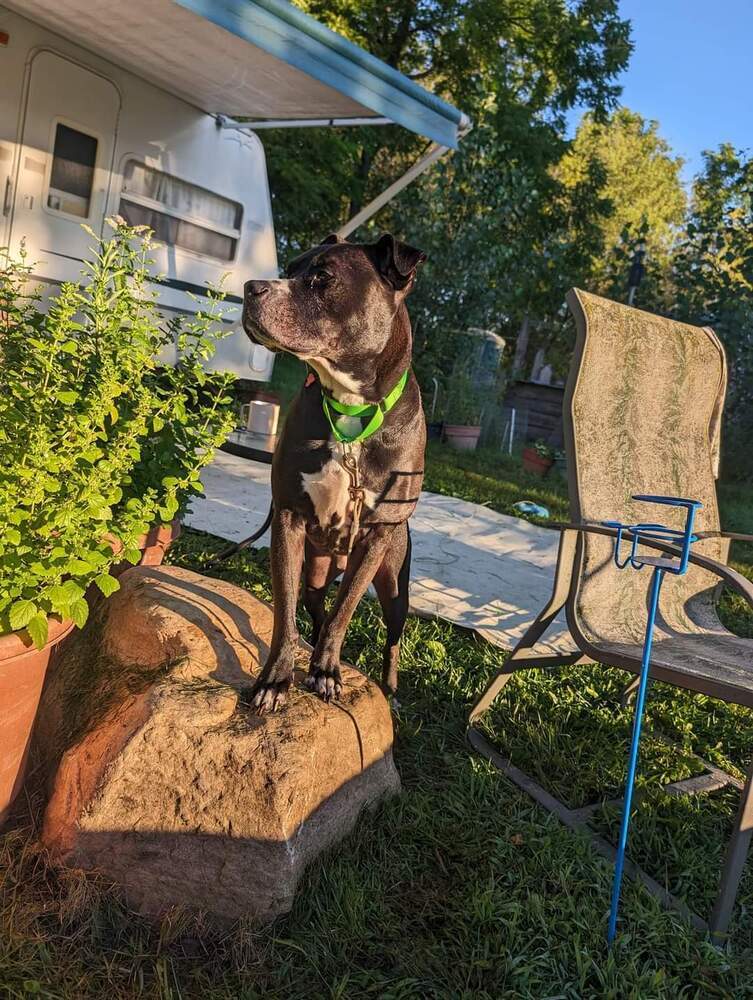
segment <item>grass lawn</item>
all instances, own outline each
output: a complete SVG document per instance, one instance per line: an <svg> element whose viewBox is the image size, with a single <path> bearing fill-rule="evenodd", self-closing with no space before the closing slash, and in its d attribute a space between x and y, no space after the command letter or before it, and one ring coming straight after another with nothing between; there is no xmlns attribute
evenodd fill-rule
<svg viewBox="0 0 753 1000"><path fill-rule="evenodd" d="M347 840L308 871L292 913L264 929L244 925L220 934L180 915L156 927L129 912L113 890L75 873L55 874L34 844L33 830L21 828L5 835L0 860L0 995L57 997L254 998L258 997L503 998L692 998L753 996L753 878L747 875L735 919L732 948L718 952L628 881L623 895L623 932L611 954L604 943L612 868L484 761L469 752L463 738L468 705L505 653L450 624L410 618L406 632L395 753L404 792L363 819ZM631 855L703 913L710 902L736 803L727 792L693 800L669 799L658 787L661 781L694 773L696 753L741 774L751 757L753 714L656 683L651 690L641 765L641 803L632 828ZM622 789L631 719L617 701L627 675L595 665L550 673L535 670L511 680L490 723L496 741L551 790L573 804L608 798ZM527 480L516 465L486 456L457 456L437 447L428 456L427 488L484 503L506 513L519 498L543 502L557 519L567 517L564 482ZM379 672L375 646L384 636L377 605L363 601L348 634L346 657L373 677ZM269 599L266 552L240 553L218 574ZM170 561L196 569L223 543L211 536L187 531L170 553ZM726 527L753 527L753 505L741 486L721 489ZM753 616L726 596L723 612L731 624L753 636ZM753 553L741 547L735 554L737 567L753 576ZM605 811L596 821L613 833L617 816Z"/></svg>

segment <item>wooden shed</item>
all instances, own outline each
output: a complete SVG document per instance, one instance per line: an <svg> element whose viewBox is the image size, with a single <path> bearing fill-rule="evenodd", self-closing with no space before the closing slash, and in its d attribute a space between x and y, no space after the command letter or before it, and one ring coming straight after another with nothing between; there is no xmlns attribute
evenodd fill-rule
<svg viewBox="0 0 753 1000"><path fill-rule="evenodd" d="M543 440L555 448L561 448L563 443L563 428L562 411L564 395L564 386L551 385L525 380L516 380L510 386L506 394L503 406L506 413L515 410L516 418L515 422L520 434L520 440L527 442Z"/></svg>

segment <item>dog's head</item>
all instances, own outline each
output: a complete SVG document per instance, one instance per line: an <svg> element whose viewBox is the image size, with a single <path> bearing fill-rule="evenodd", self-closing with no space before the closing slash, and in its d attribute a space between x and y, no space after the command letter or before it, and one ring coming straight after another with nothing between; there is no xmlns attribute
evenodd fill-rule
<svg viewBox="0 0 753 1000"><path fill-rule="evenodd" d="M350 244L333 236L297 258L288 266L285 279L247 281L244 291L243 326L250 338L273 350L285 351L311 363L315 367L342 373L355 382L364 382L368 367L378 365L380 357L404 353L405 345L393 343L394 339L408 340L407 349L410 353L410 330L403 304L414 283L417 268L426 259L423 252L396 240L390 235L384 235L375 244Z"/></svg>

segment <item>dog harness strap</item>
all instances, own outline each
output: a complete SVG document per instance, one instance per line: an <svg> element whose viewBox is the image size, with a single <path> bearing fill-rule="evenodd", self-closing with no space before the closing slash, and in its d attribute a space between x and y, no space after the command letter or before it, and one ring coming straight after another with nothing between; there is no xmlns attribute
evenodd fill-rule
<svg viewBox="0 0 753 1000"><path fill-rule="evenodd" d="M358 443L373 435L383 424L385 414L391 410L400 398L408 381L410 368L403 373L398 382L382 401L376 404L345 404L327 395L322 390L322 397L323 409L336 440L341 443ZM369 420L359 433L355 435L347 435L338 429L335 422L337 418L332 416L332 410L339 415L364 418L368 416Z"/></svg>

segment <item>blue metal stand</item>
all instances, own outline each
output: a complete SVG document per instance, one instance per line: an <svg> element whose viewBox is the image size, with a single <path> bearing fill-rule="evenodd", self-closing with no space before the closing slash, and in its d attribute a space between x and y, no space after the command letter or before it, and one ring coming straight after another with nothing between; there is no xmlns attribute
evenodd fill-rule
<svg viewBox="0 0 753 1000"><path fill-rule="evenodd" d="M687 511L684 530L675 530L659 524L649 523L630 525L609 521L602 523L617 530L614 551L614 561L619 570L629 566L640 571L646 564L653 567L650 592L647 624L632 734L626 786L614 874L608 930L608 944L612 943L615 937L632 802L639 752L641 730L650 670L653 635L661 588L665 574L683 575L687 569L691 544L698 539L693 534L693 524L697 510L703 506L699 501L655 495L634 495L634 500L683 508ZM664 541L681 546L680 558L644 556L638 554L638 547L642 539ZM632 540L629 554L622 561L620 551L624 531L628 532Z"/></svg>

